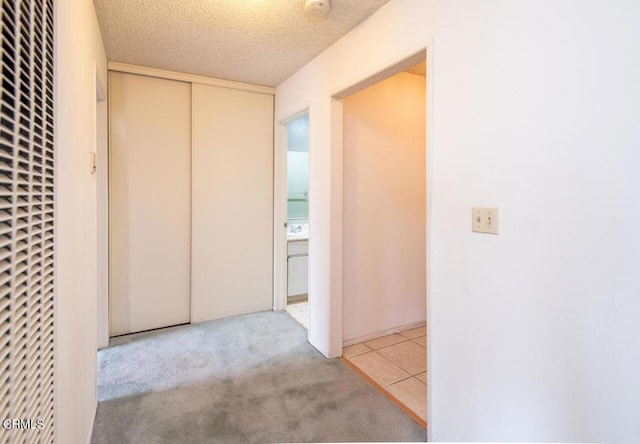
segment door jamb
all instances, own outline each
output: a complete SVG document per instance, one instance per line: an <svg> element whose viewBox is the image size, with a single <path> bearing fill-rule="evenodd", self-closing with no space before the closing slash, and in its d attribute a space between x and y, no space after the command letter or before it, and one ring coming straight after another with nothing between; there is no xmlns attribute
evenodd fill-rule
<svg viewBox="0 0 640 444"><path fill-rule="evenodd" d="M274 266L273 275L273 311L286 311L287 303L287 242L286 229L284 225L287 221L287 155L288 147L287 124L291 121L311 111L308 105L302 109L275 123L274 134L274 225L274 253L273 262Z"/></svg>
<svg viewBox="0 0 640 444"><path fill-rule="evenodd" d="M342 121L342 99L416 64L415 59L422 57L426 62L426 143L426 264L426 318L427 326L432 325L433 316L431 307L432 281L430 272L432 251L433 227L432 221L433 193L434 109L433 85L434 81L433 54L434 41L433 36L428 43L417 50L384 64L381 69L351 82L328 95L331 100L331 155L342 157L343 153L342 138L342 125L334 123ZM332 278L330 300L331 298L331 315L340 319L327 319L330 335L329 340L331 356L341 356L342 346L342 230L332 230L332 234L331 271ZM427 387L433 387L432 354L433 346L432 335L427 334ZM331 202L338 196L341 203L343 177L331 177ZM427 424L433 424L433 389L427 391ZM342 224L342 212L332 212L331 226L336 227ZM432 427L427 427L427 441L431 441L433 434ZM314 271L310 269L310 274Z"/></svg>

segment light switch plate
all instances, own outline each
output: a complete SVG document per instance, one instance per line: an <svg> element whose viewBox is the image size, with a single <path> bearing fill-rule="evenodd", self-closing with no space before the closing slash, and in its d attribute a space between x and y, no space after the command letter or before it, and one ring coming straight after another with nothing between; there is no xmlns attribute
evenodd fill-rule
<svg viewBox="0 0 640 444"><path fill-rule="evenodd" d="M491 234L498 234L498 207L472 207L472 231L475 232Z"/></svg>

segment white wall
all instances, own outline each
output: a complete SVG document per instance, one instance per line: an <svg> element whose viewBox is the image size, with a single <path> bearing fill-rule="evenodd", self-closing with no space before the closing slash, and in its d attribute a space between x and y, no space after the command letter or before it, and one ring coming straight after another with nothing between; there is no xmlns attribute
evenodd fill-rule
<svg viewBox="0 0 640 444"><path fill-rule="evenodd" d="M276 120L310 105L311 223L310 268L311 342L327 355L337 355L341 294L331 284L339 247L331 243L335 228L331 180L340 174L331 168L339 151L331 141L331 94L426 46L433 77L429 95L428 126L429 254L429 438L433 440L582 441L632 442L640 435L640 383L640 288L637 277L640 249L639 149L637 106L640 101L640 3L635 1L465 0L393 0L277 88ZM500 236L470 233L470 208L474 205L494 205L500 207Z"/></svg>
<svg viewBox="0 0 640 444"><path fill-rule="evenodd" d="M426 86L425 77L402 72L348 97L343 102L343 340L348 341L391 329L424 321L426 314L426 203L425 160Z"/></svg>
<svg viewBox="0 0 640 444"><path fill-rule="evenodd" d="M96 405L97 293L97 221L96 176L90 174L90 151L96 151L96 68L102 85L106 87L106 58L92 0L62 0L56 2L56 117L56 191L55 288L55 431L57 443L83 443L89 441ZM100 132L103 138L106 133L106 113L98 111Z"/></svg>

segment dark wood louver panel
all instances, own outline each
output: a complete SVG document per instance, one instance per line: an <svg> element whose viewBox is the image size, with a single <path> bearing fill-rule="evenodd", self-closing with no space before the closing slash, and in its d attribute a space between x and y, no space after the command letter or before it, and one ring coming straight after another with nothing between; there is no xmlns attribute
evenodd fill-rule
<svg viewBox="0 0 640 444"><path fill-rule="evenodd" d="M1 82L0 135L0 419L15 419L24 421L0 429L0 443L53 443L53 397L54 247L54 77L53 0L1 0L0 35Z"/></svg>

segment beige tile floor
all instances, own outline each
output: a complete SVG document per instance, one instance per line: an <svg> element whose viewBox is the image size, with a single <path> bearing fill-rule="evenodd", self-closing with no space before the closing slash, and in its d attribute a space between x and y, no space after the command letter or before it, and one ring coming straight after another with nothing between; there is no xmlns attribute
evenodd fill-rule
<svg viewBox="0 0 640 444"><path fill-rule="evenodd" d="M426 424L426 397L427 393L426 376L426 327L419 327L386 336L344 348L342 357L375 382L378 388L389 393Z"/></svg>
<svg viewBox="0 0 640 444"><path fill-rule="evenodd" d="M309 319L308 308L308 301L303 301L301 302L291 303L287 305L287 313L295 319L299 323L308 330Z"/></svg>

